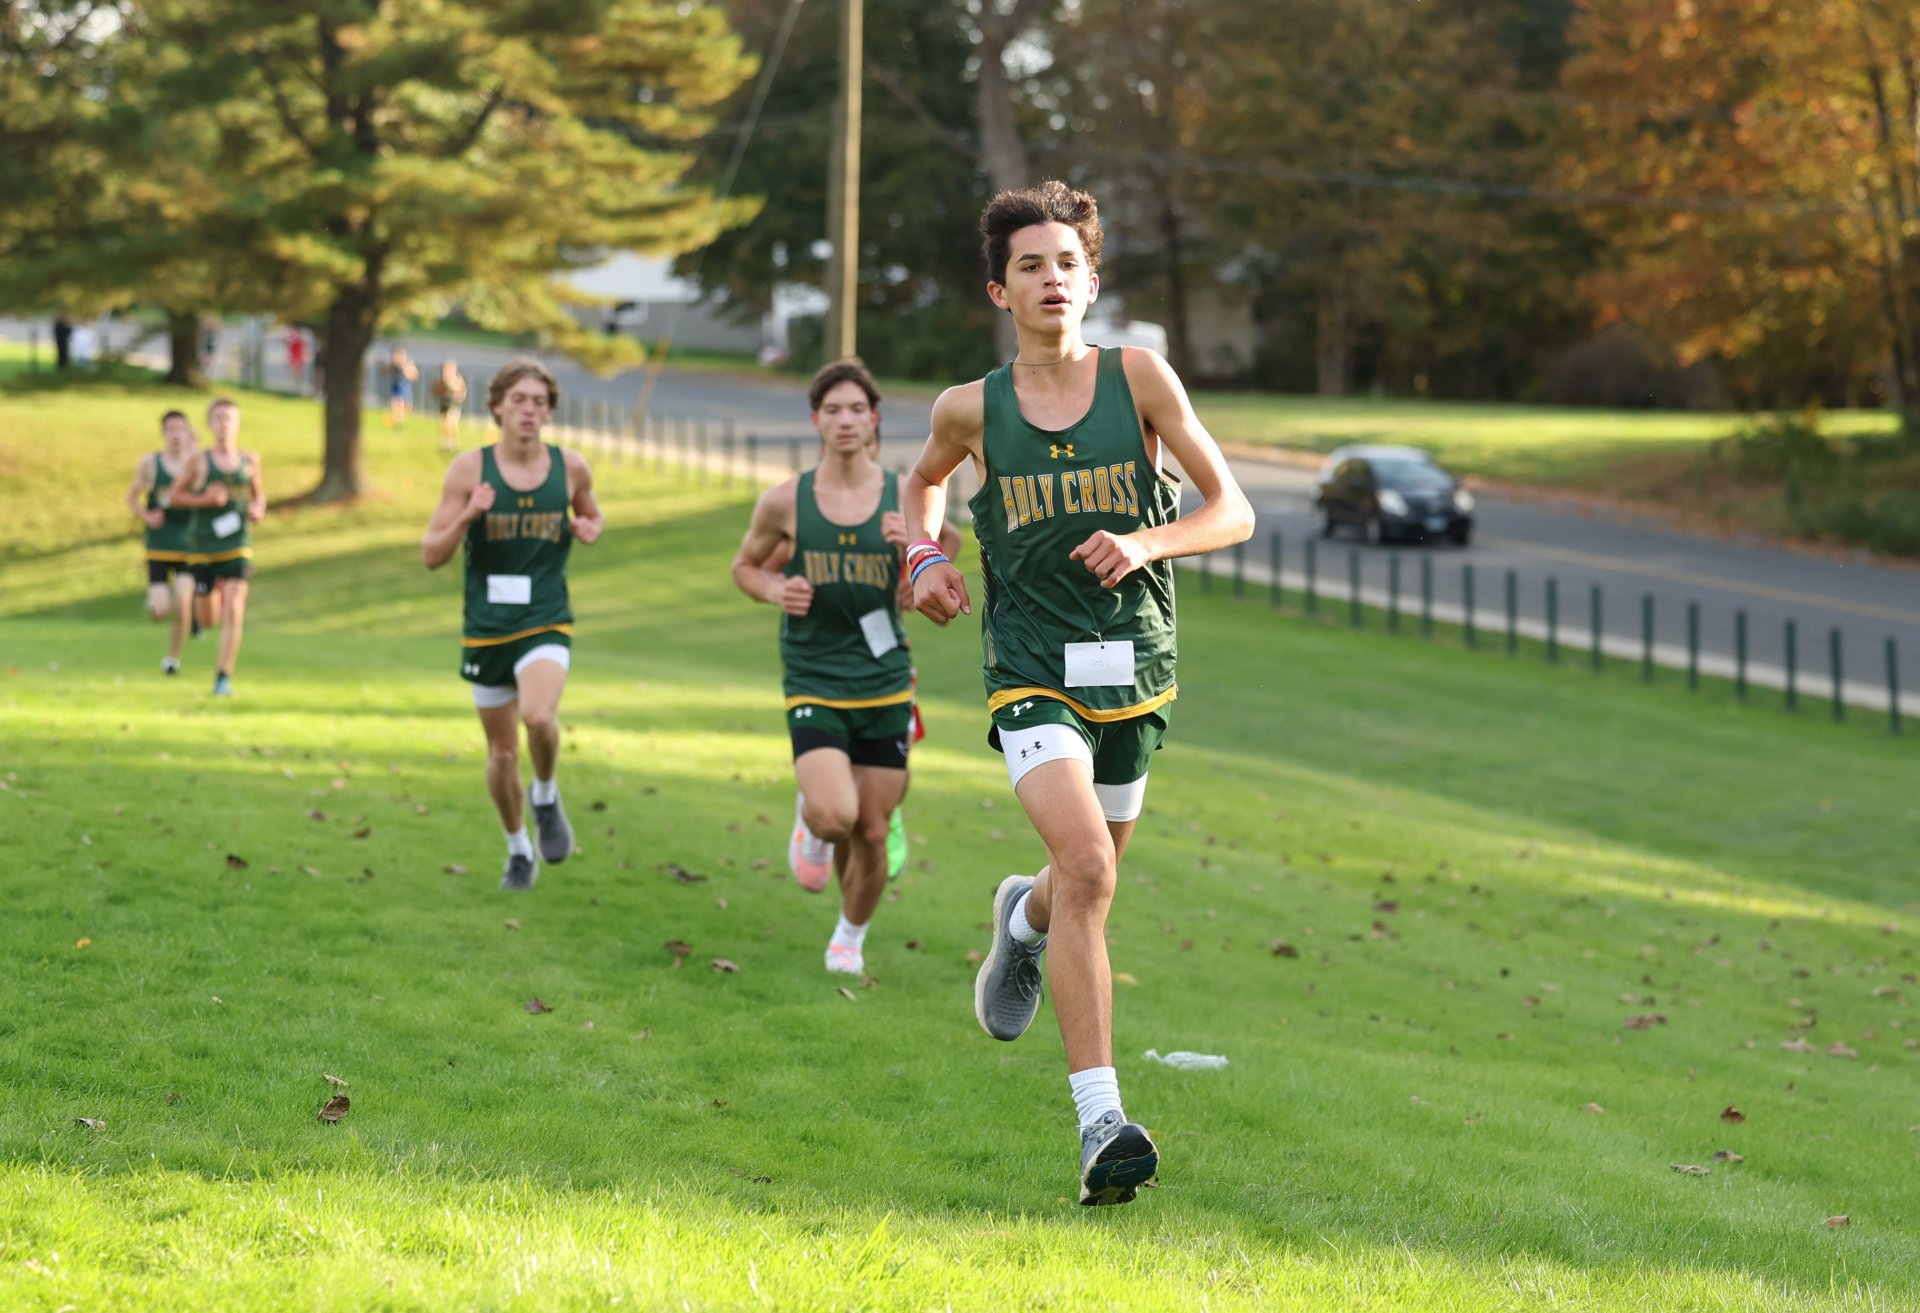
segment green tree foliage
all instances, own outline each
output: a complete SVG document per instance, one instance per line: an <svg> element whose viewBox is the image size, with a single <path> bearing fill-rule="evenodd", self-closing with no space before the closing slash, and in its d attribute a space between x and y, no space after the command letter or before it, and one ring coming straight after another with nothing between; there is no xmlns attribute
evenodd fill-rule
<svg viewBox="0 0 1920 1313"><path fill-rule="evenodd" d="M1748 404L1790 404L1810 399L1851 400L1872 395L1872 368L1889 356L1910 431L1920 415L1920 126L1920 35L1911 6L1882 0L1824 0L1796 6L1746 4L1736 0L1586 0L1574 31L1580 54L1567 71L1567 88L1580 98L1563 167L1572 185L1623 195L1640 203L1596 212L1595 224L1620 256L1618 267L1593 283L1608 311L1663 337L1686 360L1715 359Z"/></svg>
<svg viewBox="0 0 1920 1313"><path fill-rule="evenodd" d="M950 7L911 0L866 0L860 232L858 347L866 361L879 372L934 377L976 372L990 365L991 308L987 302L975 220L986 199L972 92L964 78L973 47ZM765 200L752 222L719 235L709 247L680 259L678 270L745 318L768 312L776 283L823 286L828 170L838 78L836 11L827 3L801 9L734 181L737 193ZM790 0L732 0L729 10L744 40L761 52L772 49ZM752 89L744 89L727 107L727 130L710 137L698 175L716 182L723 174L746 123ZM818 348L802 335L795 348L805 363Z"/></svg>
<svg viewBox="0 0 1920 1313"><path fill-rule="evenodd" d="M206 181L229 221L252 225L280 315L319 325L326 394L325 472L316 499L349 498L362 491L360 415L364 354L382 325L408 315L437 315L458 301L477 323L505 328L545 330L577 354L608 360L622 348L578 327L553 274L593 263L604 248L682 251L751 214L750 206L720 204L684 179L697 137L753 67L717 9L653 0L329 0L295 7L270 0L150 0L144 38L161 69L153 99L160 131L205 123L214 136Z"/></svg>

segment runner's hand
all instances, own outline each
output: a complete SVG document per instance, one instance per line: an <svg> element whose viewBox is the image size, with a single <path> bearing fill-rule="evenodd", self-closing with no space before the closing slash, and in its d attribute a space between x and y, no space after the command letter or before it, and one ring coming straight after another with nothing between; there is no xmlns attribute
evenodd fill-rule
<svg viewBox="0 0 1920 1313"><path fill-rule="evenodd" d="M263 500L256 499L249 502L247 513L249 519L256 522L263 519L266 507Z"/></svg>
<svg viewBox="0 0 1920 1313"><path fill-rule="evenodd" d="M161 509L142 509L141 517L148 528L158 529L164 526L165 520L165 511Z"/></svg>
<svg viewBox="0 0 1920 1313"><path fill-rule="evenodd" d="M212 504L214 508L225 507L229 501L229 488L224 482L216 482L209 485L205 493L212 498Z"/></svg>
<svg viewBox="0 0 1920 1313"><path fill-rule="evenodd" d="M1095 533L1072 551L1070 559L1082 561L1090 572L1100 579L1102 588L1111 589L1149 560L1147 549L1132 535L1119 535L1103 530Z"/></svg>
<svg viewBox="0 0 1920 1313"><path fill-rule="evenodd" d="M897 547L904 546L909 543L903 514L897 511L887 511L882 514L881 530L885 541Z"/></svg>
<svg viewBox="0 0 1920 1313"><path fill-rule="evenodd" d="M913 608L943 627L959 614L971 614L970 600L963 576L951 563L938 562L923 569L913 585L914 598Z"/></svg>
<svg viewBox="0 0 1920 1313"><path fill-rule="evenodd" d="M599 519L586 517L576 517L570 521L570 530L574 538L584 544L592 544L598 539L602 531L602 523Z"/></svg>
<svg viewBox="0 0 1920 1313"><path fill-rule="evenodd" d="M492 484L482 480L469 495L463 516L470 523L479 518L492 508L495 500L495 491Z"/></svg>
<svg viewBox="0 0 1920 1313"><path fill-rule="evenodd" d="M776 596L776 602L787 614L799 617L808 614L813 598L813 586L805 577L796 575L785 578Z"/></svg>

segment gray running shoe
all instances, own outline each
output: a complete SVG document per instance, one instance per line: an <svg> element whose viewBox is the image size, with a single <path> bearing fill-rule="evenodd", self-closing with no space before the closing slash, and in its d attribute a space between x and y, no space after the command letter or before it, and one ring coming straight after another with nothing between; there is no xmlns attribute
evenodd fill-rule
<svg viewBox="0 0 1920 1313"><path fill-rule="evenodd" d="M211 696L216 697L234 697L234 689L230 679L226 674L217 674L216 679L213 684Z"/></svg>
<svg viewBox="0 0 1920 1313"><path fill-rule="evenodd" d="M976 1016L986 1033L999 1040L1010 1041L1019 1038L1034 1020L1043 994L1043 975L1040 964L1043 948L1028 948L1013 937L1008 921L1020 896L1034 884L1033 877L1010 875L999 884L993 904L993 940L976 978Z"/></svg>
<svg viewBox="0 0 1920 1313"><path fill-rule="evenodd" d="M537 847L541 859L549 864L558 864L565 861L572 851L574 839L573 832L557 794L554 802L546 805L533 804L531 808L534 816L537 838Z"/></svg>
<svg viewBox="0 0 1920 1313"><path fill-rule="evenodd" d="M1158 1164L1157 1148L1144 1128L1126 1120L1116 1111L1105 1114L1096 1124L1081 1131L1081 1204L1087 1206L1116 1205L1130 1202L1135 1198L1137 1189L1156 1175Z"/></svg>
<svg viewBox="0 0 1920 1313"><path fill-rule="evenodd" d="M537 877L538 869L537 863L529 856L518 854L510 854L504 869L500 886L502 890L524 891L533 889Z"/></svg>

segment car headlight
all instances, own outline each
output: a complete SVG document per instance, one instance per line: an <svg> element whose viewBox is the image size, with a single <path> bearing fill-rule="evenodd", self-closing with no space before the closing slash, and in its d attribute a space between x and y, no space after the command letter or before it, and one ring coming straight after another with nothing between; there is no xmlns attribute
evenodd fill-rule
<svg viewBox="0 0 1920 1313"><path fill-rule="evenodd" d="M1390 489L1381 491L1378 495L1379 507L1388 514L1396 516L1405 516L1408 512L1408 505L1405 499L1399 492Z"/></svg>
<svg viewBox="0 0 1920 1313"><path fill-rule="evenodd" d="M1463 512L1471 512L1475 505L1474 498L1466 489L1455 489L1454 498L1454 503L1457 509Z"/></svg>

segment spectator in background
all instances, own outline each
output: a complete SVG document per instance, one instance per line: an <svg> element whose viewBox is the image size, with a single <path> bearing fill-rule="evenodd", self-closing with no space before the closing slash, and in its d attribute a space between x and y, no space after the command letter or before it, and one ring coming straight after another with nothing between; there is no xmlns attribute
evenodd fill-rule
<svg viewBox="0 0 1920 1313"><path fill-rule="evenodd" d="M440 448L443 453L457 452L459 429L468 388L455 360L444 358L432 389L438 405L440 430Z"/></svg>
<svg viewBox="0 0 1920 1313"><path fill-rule="evenodd" d="M70 343L70 357L75 368L85 369L92 364L96 355L96 334L91 324L84 321L72 327Z"/></svg>
<svg viewBox="0 0 1920 1313"><path fill-rule="evenodd" d="M307 389L307 368L310 351L310 338L306 328L296 325L288 329L285 342L288 365L294 390L303 394Z"/></svg>
<svg viewBox="0 0 1920 1313"><path fill-rule="evenodd" d="M73 326L65 313L61 312L54 319L52 328L56 359L56 370L65 371L71 364L71 341Z"/></svg>
<svg viewBox="0 0 1920 1313"><path fill-rule="evenodd" d="M395 346L390 356L388 386L389 404L388 427L397 428L402 425L411 409L414 397L414 386L419 376L418 367L409 357L404 347Z"/></svg>

